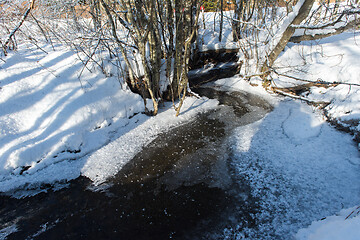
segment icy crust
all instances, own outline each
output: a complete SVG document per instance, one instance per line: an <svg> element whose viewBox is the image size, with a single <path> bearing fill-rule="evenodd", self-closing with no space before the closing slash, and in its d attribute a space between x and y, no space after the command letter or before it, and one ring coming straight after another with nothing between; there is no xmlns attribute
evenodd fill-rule
<svg viewBox="0 0 360 240"><path fill-rule="evenodd" d="M360 194L360 160L359 153L352 142L351 137L332 128L320 117L313 113L313 109L305 104L290 100L282 102L263 120L237 129L235 133L236 144L234 148L235 159L234 164L237 170L237 174L245 179L251 187L251 195L258 200L258 212L254 214L254 218L258 225L258 229L242 229L240 223L236 236L247 236L251 239L291 239L298 230L308 225L314 220L318 220L326 216L334 214L343 207L347 208L359 204Z"/></svg>
<svg viewBox="0 0 360 240"><path fill-rule="evenodd" d="M14 225L9 226L2 229L0 229L0 240L5 240L7 237L8 236L13 233L18 231L17 228L17 227L14 223Z"/></svg>
<svg viewBox="0 0 360 240"><path fill-rule="evenodd" d="M331 240L340 240L344 239L349 240L358 240L360 235L360 214L359 216L360 207L357 206L352 208L342 210L337 214L323 219L319 221L314 221L309 227L299 230L295 236L297 240L318 240L322 239Z"/></svg>
<svg viewBox="0 0 360 240"><path fill-rule="evenodd" d="M182 114L175 118L174 110L170 109L159 113L157 116L149 118L140 117L135 127L128 132L123 134L118 138L95 152L85 159L86 162L81 171L83 175L91 179L95 185L105 182L109 177L113 176L147 144L154 140L158 134L167 130L170 128L190 120L198 114L202 112L207 111L216 107L218 103L217 100L189 98L185 99L184 105L182 107Z"/></svg>

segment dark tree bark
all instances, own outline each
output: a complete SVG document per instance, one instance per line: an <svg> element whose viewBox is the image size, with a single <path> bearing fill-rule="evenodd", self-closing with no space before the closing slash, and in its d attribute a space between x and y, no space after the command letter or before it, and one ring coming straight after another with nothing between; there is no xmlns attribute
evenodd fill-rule
<svg viewBox="0 0 360 240"><path fill-rule="evenodd" d="M223 23L223 19L224 15L223 10L223 0L220 0L220 25L219 38L219 42L223 41L222 40Z"/></svg>
<svg viewBox="0 0 360 240"><path fill-rule="evenodd" d="M6 55L6 50L8 47L8 45L15 34L20 28L30 13L30 11L34 8L35 4L35 0L32 0L30 4L30 6L24 14L17 26L16 26L10 34L7 39L3 45L4 52Z"/></svg>

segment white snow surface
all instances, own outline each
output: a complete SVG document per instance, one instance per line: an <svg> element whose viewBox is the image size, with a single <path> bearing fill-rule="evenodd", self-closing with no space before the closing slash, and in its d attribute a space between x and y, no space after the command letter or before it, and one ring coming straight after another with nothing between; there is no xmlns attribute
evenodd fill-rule
<svg viewBox="0 0 360 240"><path fill-rule="evenodd" d="M59 46L57 51L52 51L49 46L43 46L50 54L46 54L32 46L19 46L19 51L11 53L6 59L6 63L1 63L0 70L0 192L6 192L21 188L27 190L37 187L41 184L65 181L76 178L82 174L99 183L112 175L138 151L159 133L194 116L197 112L217 106L216 100L188 98L185 102L180 117L175 118L175 112L169 104L165 106L156 117L150 118L140 114L128 119L135 114L144 111L144 105L140 96L122 87L117 78L107 78L95 69L85 70L79 80L78 75L83 66L76 53L70 51Z"/></svg>
<svg viewBox="0 0 360 240"><path fill-rule="evenodd" d="M308 228L304 229L300 229L295 236L297 240L345 240L355 240L359 239L360 233L360 217L359 212L360 206L342 210L337 214L333 216L327 217L319 221L314 221Z"/></svg>
<svg viewBox="0 0 360 240"><path fill-rule="evenodd" d="M315 87L311 88L309 92L304 93L307 98L316 102L322 101L331 103L325 109L330 118L336 119L343 123L343 125L348 125L355 130L360 131L360 66L358 63L360 56L360 31L349 32L327 38L314 42L303 42L299 44L289 44L282 55L278 59L275 64L277 71L283 74L301 79L313 81L320 81L344 83L327 88L321 87L322 88ZM281 87L290 87L296 85L305 84L308 82L299 81L286 77L274 75L274 86ZM356 85L346 85L348 84L358 84Z"/></svg>
<svg viewBox="0 0 360 240"><path fill-rule="evenodd" d="M350 137L346 134L337 131L327 123L308 105L288 99L279 103L277 107L262 120L252 124L238 128L235 133L234 162L238 175L244 177L251 190L251 196L258 199L259 209L254 216L258 225L258 229L245 229L230 237L235 239L240 236L248 236L248 239L292 239L298 229L308 226L313 220L319 220L324 217L334 214L344 207L348 208L358 204L360 200L360 156ZM347 235L343 235L345 240Z"/></svg>
<svg viewBox="0 0 360 240"><path fill-rule="evenodd" d="M223 49L239 49L239 44L233 41L233 36L231 28L231 20L233 15L233 11L224 11L223 28L221 38L221 42L219 41L220 29L220 14L215 12L206 12L200 14L199 25L200 25L199 32L199 43L198 41L200 51L205 51Z"/></svg>
<svg viewBox="0 0 360 240"><path fill-rule="evenodd" d="M107 78L93 68L91 72L85 70L79 81L78 74L82 66L75 53L59 47L54 53L48 46L41 46L50 53L45 53L30 46L21 45L19 50L6 58L6 63L0 62L0 192L18 189L32 189L44 183L64 182L82 175L88 177L97 185L102 183L115 174L144 146L150 142L160 133L193 117L200 111L205 111L216 106L218 101L203 99L187 98L182 109L182 114L177 119L170 105L163 106L156 117L148 117L138 113L144 110L142 99L120 85L116 78ZM260 85L255 88L236 77L217 81L218 84L259 94L275 105L275 109L262 120L236 129L234 137L235 166L239 175L244 176L251 187L251 194L259 199L259 212L254 216L259 224L257 231L246 229L229 237L236 239L246 235L251 239L332 239L326 237L328 232L345 236L340 239L352 239L351 234L358 234L359 216L344 220L344 216L351 210L344 210L337 216L322 218L336 214L343 208L358 206L360 202L360 156L349 135L337 131L328 125L317 111L303 103L287 99L280 101L266 93ZM359 83L360 68L357 63L360 55L360 34L356 32L343 34L318 41L290 44L276 62L277 71L296 77L313 80L335 81L349 83ZM313 100L331 102L327 109L331 115L345 122L360 120L359 87L342 85L330 88L313 88L307 97ZM223 42L217 42L218 33L202 29L204 49L215 49L220 46L236 47L228 43L232 41L231 31L225 26ZM292 86L300 83L290 78L274 77L276 86ZM8 231L17 231L15 226ZM356 127L360 130L360 121Z"/></svg>

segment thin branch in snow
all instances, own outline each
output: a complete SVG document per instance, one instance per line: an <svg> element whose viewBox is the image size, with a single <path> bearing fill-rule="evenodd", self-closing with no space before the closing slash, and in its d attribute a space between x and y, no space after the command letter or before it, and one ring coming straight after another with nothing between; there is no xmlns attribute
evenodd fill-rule
<svg viewBox="0 0 360 240"><path fill-rule="evenodd" d="M320 83L326 85L344 85L355 86L359 86L360 88L360 84L355 83L337 82L338 81L330 82L324 81L321 79L320 78L316 81L309 80L305 79L298 78L293 76L291 76L284 74L279 73L273 68L271 68L272 72L274 72L276 75L285 77L293 79L299 81L311 83L315 83L313 84Z"/></svg>
<svg viewBox="0 0 360 240"><path fill-rule="evenodd" d="M19 29L22 25L32 9L34 8L35 0L32 0L30 6L24 14L17 26L14 28L8 37L4 44L4 47L6 50L7 46L11 40L15 35L15 34Z"/></svg>
<svg viewBox="0 0 360 240"><path fill-rule="evenodd" d="M344 10L340 15L335 21L325 24L312 26L308 25L290 25L294 28L299 29L308 29L313 30L318 29L322 29L333 26L340 22L344 16L351 15L353 15L360 14L360 10L355 10L357 11L351 10Z"/></svg>
<svg viewBox="0 0 360 240"><path fill-rule="evenodd" d="M229 20L240 23L246 25L250 25L254 28L258 30L265 30L261 28L254 24L255 23L240 20L226 16L226 15L223 16Z"/></svg>

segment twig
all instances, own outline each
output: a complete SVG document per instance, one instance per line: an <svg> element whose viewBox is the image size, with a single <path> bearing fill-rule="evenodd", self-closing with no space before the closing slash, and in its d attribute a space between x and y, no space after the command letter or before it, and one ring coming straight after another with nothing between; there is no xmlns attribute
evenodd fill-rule
<svg viewBox="0 0 360 240"><path fill-rule="evenodd" d="M276 88L271 88L271 90L275 93L277 93L281 95L295 99L304 101L312 105L317 107L319 106L323 108L330 104L330 102L318 101L320 102L313 101L303 97L295 95L290 94L280 90Z"/></svg>
<svg viewBox="0 0 360 240"><path fill-rule="evenodd" d="M256 29L261 30L265 30L259 27L253 23L249 22L247 22L233 18L229 17L225 15L223 16L229 20L243 24L248 25L250 25Z"/></svg>
<svg viewBox="0 0 360 240"><path fill-rule="evenodd" d="M5 56L7 56L7 51L4 45L0 39L0 43L1 45Z"/></svg>
<svg viewBox="0 0 360 240"><path fill-rule="evenodd" d="M356 215L360 213L360 206L359 206L349 214L345 219L346 220L349 218L351 218L349 217L355 213L355 215Z"/></svg>
<svg viewBox="0 0 360 240"><path fill-rule="evenodd" d="M21 30L19 30L23 35L24 33L24 37L25 35L32 43L33 44L40 50L46 54L48 54L48 52L42 48L37 44L36 39L35 39L30 36L26 34Z"/></svg>
<svg viewBox="0 0 360 240"><path fill-rule="evenodd" d="M56 70L51 70L50 68L46 67L43 65L38 61L37 60L37 64L43 69L47 71L53 75L53 76L57 78L58 77L60 76L58 76L53 72L56 72Z"/></svg>
<svg viewBox="0 0 360 240"><path fill-rule="evenodd" d="M101 42L101 38L100 37L93 51L89 56L85 63L84 64L84 65L78 77L80 78L85 68L89 62L89 61L93 59L94 58L92 58L97 50L97 49ZM102 69L103 71L105 70L103 69Z"/></svg>
<svg viewBox="0 0 360 240"><path fill-rule="evenodd" d="M74 43L74 48L75 46L76 50L80 52L80 51L85 55L87 56L85 57L89 57L88 58L87 62L90 60L91 60L96 64L99 66L103 73L105 73L105 71L102 65L101 65L94 59L93 58L93 54L90 55L87 53L86 52L81 46L76 46ZM86 67L87 65L87 63L86 64L83 62L85 65ZM87 68L90 72L91 72L91 70Z"/></svg>
<svg viewBox="0 0 360 240"><path fill-rule="evenodd" d="M341 13L339 17L334 21L326 24L320 25L311 26L305 25L293 25L291 26L297 29L307 29L312 30L319 29L323 29L327 27L333 26L339 22L340 22L343 16L348 15L355 14L359 14L360 12L360 10L354 11L349 10L345 10L345 11Z"/></svg>
<svg viewBox="0 0 360 240"><path fill-rule="evenodd" d="M6 41L5 42L4 47L6 50L7 46L11 40L14 36L15 34L19 29L20 28L27 17L32 9L34 8L35 0L32 0L30 6L24 14L17 26L16 26L10 34Z"/></svg>
<svg viewBox="0 0 360 240"><path fill-rule="evenodd" d="M319 81L313 81L305 79L298 78L296 77L283 74L279 73L274 69L272 68L271 70L276 74L280 76L281 76L293 79L299 81L311 83L315 83L314 84L318 83L332 85L344 85L355 86L359 86L360 88L360 84L354 83L338 82L339 81L330 82L324 81L320 79L317 80Z"/></svg>
<svg viewBox="0 0 360 240"><path fill-rule="evenodd" d="M34 20L38 27L42 33L46 41L49 42L48 38L44 30L40 25L40 22L33 16L34 15L30 13L30 15Z"/></svg>

